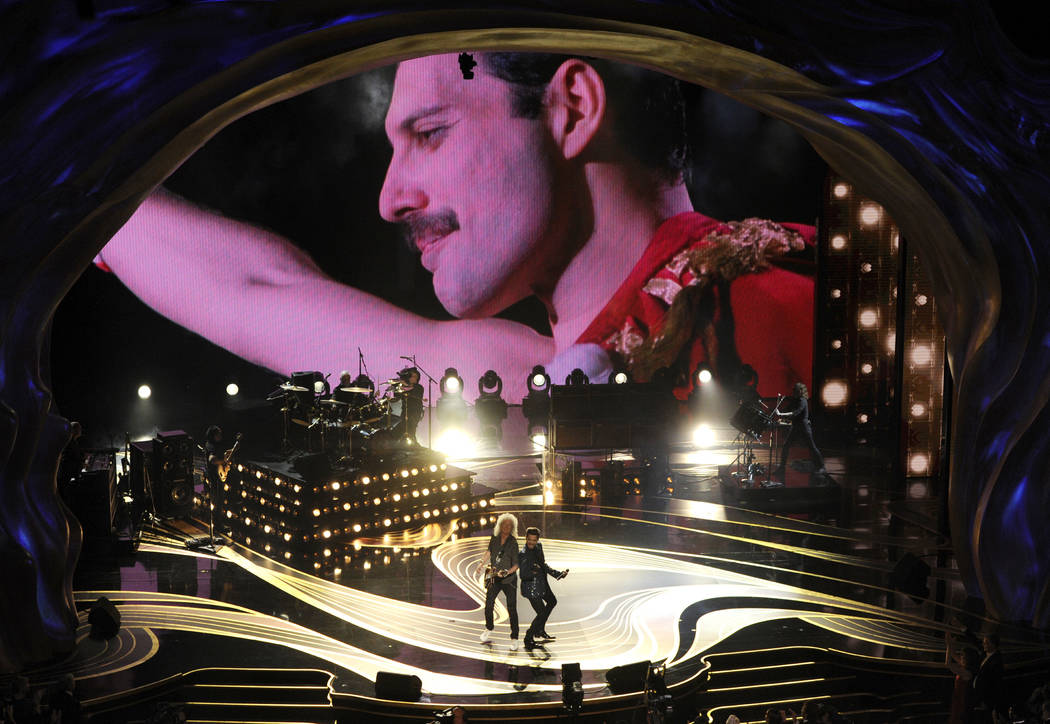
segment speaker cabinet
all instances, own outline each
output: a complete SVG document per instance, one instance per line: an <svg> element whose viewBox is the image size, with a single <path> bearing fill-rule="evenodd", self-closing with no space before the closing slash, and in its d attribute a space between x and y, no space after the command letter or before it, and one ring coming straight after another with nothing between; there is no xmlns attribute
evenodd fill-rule
<svg viewBox="0 0 1050 724"><path fill-rule="evenodd" d="M375 694L378 699L401 701L418 701L421 696L421 680L418 676L384 672L377 672L375 683Z"/></svg>
<svg viewBox="0 0 1050 724"><path fill-rule="evenodd" d="M154 442L153 462L154 472L152 480L154 500L158 516L163 517L182 517L191 514L193 505L193 461L194 443L188 434L180 430L160 432Z"/></svg>
<svg viewBox="0 0 1050 724"><path fill-rule="evenodd" d="M641 661L634 663L615 667L606 671L606 680L613 695L645 691L650 665L650 661Z"/></svg>

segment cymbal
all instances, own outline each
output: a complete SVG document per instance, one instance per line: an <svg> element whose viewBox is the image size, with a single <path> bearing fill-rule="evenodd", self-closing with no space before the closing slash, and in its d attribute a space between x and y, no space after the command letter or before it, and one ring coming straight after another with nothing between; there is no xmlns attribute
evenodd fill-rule
<svg viewBox="0 0 1050 724"><path fill-rule="evenodd" d="M344 407L349 406L349 403L336 400L332 399L325 399L320 401L320 405L335 406L342 406Z"/></svg>
<svg viewBox="0 0 1050 724"><path fill-rule="evenodd" d="M337 390L349 393L366 394L371 394L372 390L368 388L354 387L341 387Z"/></svg>
<svg viewBox="0 0 1050 724"><path fill-rule="evenodd" d="M289 382L287 382L281 385L280 384L280 389L288 391L297 392L310 392L310 390L304 387L293 385Z"/></svg>

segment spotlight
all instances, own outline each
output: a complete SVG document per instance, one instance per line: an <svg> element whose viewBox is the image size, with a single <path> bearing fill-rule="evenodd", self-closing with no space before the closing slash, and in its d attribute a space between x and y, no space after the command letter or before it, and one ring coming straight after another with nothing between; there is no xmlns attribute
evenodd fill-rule
<svg viewBox="0 0 1050 724"><path fill-rule="evenodd" d="M579 368L574 368L566 378L565 385L575 386L586 385L590 383L589 377Z"/></svg>
<svg viewBox="0 0 1050 724"><path fill-rule="evenodd" d="M621 385L630 383L632 380L630 374L625 371L615 371L610 376L608 380L609 384L614 384Z"/></svg>
<svg viewBox="0 0 1050 724"><path fill-rule="evenodd" d="M480 429L479 436L482 441L494 442L502 440L502 422L507 416L507 404L501 397L503 382L497 373L493 370L488 370L478 381L479 396L475 403L475 411L480 423Z"/></svg>
<svg viewBox="0 0 1050 724"><path fill-rule="evenodd" d="M522 399L522 411L528 421L530 434L535 442L535 435L542 433L546 440L546 436L550 410L550 401L549 390L551 381L543 366L537 364L527 378L528 395Z"/></svg>
<svg viewBox="0 0 1050 724"><path fill-rule="evenodd" d="M846 237L840 234L832 237L831 240L831 247L836 250L843 250L846 246Z"/></svg>
<svg viewBox="0 0 1050 724"><path fill-rule="evenodd" d="M836 198L845 198L849 192L849 188L847 184L841 182L836 184L833 188L833 193Z"/></svg>
<svg viewBox="0 0 1050 724"><path fill-rule="evenodd" d="M882 212L879 206L872 204L867 204L862 207L860 213L860 219L863 224L868 225L873 225L879 222L882 216Z"/></svg>
<svg viewBox="0 0 1050 724"><path fill-rule="evenodd" d="M461 427L466 423L467 412L466 403L462 398L463 382L456 369L451 367L446 369L444 374L439 383L441 395L437 402L437 413L439 421L444 425Z"/></svg>
<svg viewBox="0 0 1050 724"><path fill-rule="evenodd" d="M137 393L139 398L145 400L151 398L152 390L148 384L143 384L138 387Z"/></svg>
<svg viewBox="0 0 1050 724"><path fill-rule="evenodd" d="M859 317L860 326L867 328L871 328L876 326L878 322L878 314L874 309L870 309L861 310Z"/></svg>
<svg viewBox="0 0 1050 724"><path fill-rule="evenodd" d="M910 355L912 364L919 366L928 365L932 359L932 351L930 347L926 345L916 345L911 351L911 355Z"/></svg>
<svg viewBox="0 0 1050 724"><path fill-rule="evenodd" d="M705 365L701 365L698 369L696 376L697 382L702 385L705 385L711 382L713 378L710 369Z"/></svg>
<svg viewBox="0 0 1050 724"><path fill-rule="evenodd" d="M694 431L692 436L693 444L698 447L703 448L711 447L715 442L715 432L708 424L700 424Z"/></svg>
<svg viewBox="0 0 1050 724"><path fill-rule="evenodd" d="M226 386L226 392L228 396L233 397L239 394L239 387L236 383L232 382Z"/></svg>
<svg viewBox="0 0 1050 724"><path fill-rule="evenodd" d="M540 426L530 427L529 437L535 449L542 450L546 448L548 441L547 429L546 425L538 425Z"/></svg>
<svg viewBox="0 0 1050 724"><path fill-rule="evenodd" d="M476 442L469 434L462 430L453 428L447 430L440 435L435 442L434 449L446 455L451 459L463 459L471 457L474 453L476 448Z"/></svg>
<svg viewBox="0 0 1050 724"><path fill-rule="evenodd" d="M830 407L836 407L844 405L848 396L848 389L845 383L839 380L828 381L823 387L821 394L822 400L824 404Z"/></svg>

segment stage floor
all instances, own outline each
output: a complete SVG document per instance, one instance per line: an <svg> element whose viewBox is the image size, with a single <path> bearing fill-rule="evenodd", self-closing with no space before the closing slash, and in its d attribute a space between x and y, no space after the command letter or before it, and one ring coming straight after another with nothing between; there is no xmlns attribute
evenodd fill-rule
<svg viewBox="0 0 1050 724"><path fill-rule="evenodd" d="M679 696L676 706L722 721L731 712L756 721L770 701L798 708L803 699L831 699L860 720L885 721L907 707L943 715L947 705L929 692L945 685L943 625L930 620L928 610L888 591L888 549L899 545L918 552L941 544L935 538L830 527L797 518L757 513L701 501L639 498L626 508L523 505L521 490L499 500L499 509L516 513L521 526L540 526L548 562L571 570L567 578L552 584L559 602L546 628L557 640L532 651L510 649L508 614L500 598L492 642L481 644L484 594L475 567L487 537L457 538L448 524L361 542L373 557L328 581L294 570L237 545L221 546L214 554L189 550L184 543L202 529L183 520L148 529L136 554L120 559L88 551L76 574L77 601L85 607L104 594L118 605L122 618L120 636L106 643L87 638L86 609L78 653L59 668L76 672L82 698L100 711L132 701L137 686L144 698L152 686L201 670L317 671L320 681L300 687L319 696L309 720L348 720L337 711L367 711L378 671L417 675L423 681L424 702L408 709L419 717L455 702L489 708L531 706L536 716L557 715L561 699L560 668L564 662L581 664L586 708L614 699L604 679L609 668L641 661L666 661L668 683ZM237 703L199 695L197 720L239 720L223 707L251 705L240 684ZM523 631L532 618L532 608L519 594L518 607ZM924 683L903 693L893 682L903 678Z"/></svg>

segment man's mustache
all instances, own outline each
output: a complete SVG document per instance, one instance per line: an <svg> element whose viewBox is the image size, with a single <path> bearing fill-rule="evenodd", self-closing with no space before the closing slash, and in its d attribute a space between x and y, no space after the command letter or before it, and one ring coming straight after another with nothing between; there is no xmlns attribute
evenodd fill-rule
<svg viewBox="0 0 1050 724"><path fill-rule="evenodd" d="M443 209L432 213L414 212L399 222L404 239L411 249L415 251L419 251L418 240L438 238L460 229L456 213L450 209Z"/></svg>

